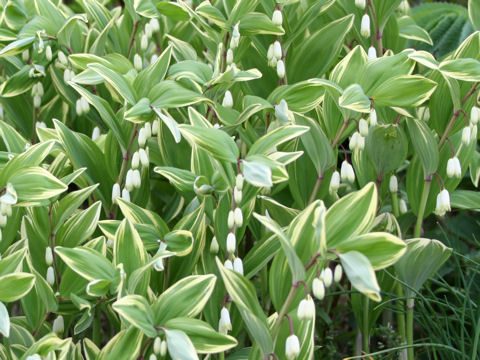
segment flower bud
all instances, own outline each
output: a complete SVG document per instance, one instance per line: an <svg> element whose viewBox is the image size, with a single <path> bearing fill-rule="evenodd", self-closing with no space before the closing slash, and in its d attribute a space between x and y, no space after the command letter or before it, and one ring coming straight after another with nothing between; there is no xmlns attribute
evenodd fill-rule
<svg viewBox="0 0 480 360"><path fill-rule="evenodd" d="M95 126L92 132L92 140L95 141L100 135L100 131L99 127Z"/></svg>
<svg viewBox="0 0 480 360"><path fill-rule="evenodd" d="M159 120L157 119L158 120L154 120L152 126L152 135L157 135L159 131Z"/></svg>
<svg viewBox="0 0 480 360"><path fill-rule="evenodd" d="M370 29L370 18L368 14L364 14L361 21L361 28L360 32L363 37L366 37L364 38L370 37L371 32Z"/></svg>
<svg viewBox="0 0 480 360"><path fill-rule="evenodd" d="M151 354L149 357L149 360L157 360L157 356L155 354Z"/></svg>
<svg viewBox="0 0 480 360"><path fill-rule="evenodd" d="M130 202L130 196L129 189L128 191L125 187L122 191L122 197L121 195L122 199L123 199Z"/></svg>
<svg viewBox="0 0 480 360"><path fill-rule="evenodd" d="M281 45L279 41L275 41L273 44L273 56L278 60L280 60L282 57L282 50Z"/></svg>
<svg viewBox="0 0 480 360"><path fill-rule="evenodd" d="M239 23L238 23L233 26L232 37L235 38L239 38L240 36L239 27Z"/></svg>
<svg viewBox="0 0 480 360"><path fill-rule="evenodd" d="M7 216L5 215L0 214L0 227L2 228L6 226L7 222Z"/></svg>
<svg viewBox="0 0 480 360"><path fill-rule="evenodd" d="M23 51L22 54L22 58L23 62L26 62L24 63L28 62L29 58L29 50L27 49Z"/></svg>
<svg viewBox="0 0 480 360"><path fill-rule="evenodd" d="M242 211L240 207L236 207L234 211L234 222L235 226L240 227L243 225L243 215Z"/></svg>
<svg viewBox="0 0 480 360"><path fill-rule="evenodd" d="M131 167L132 169L136 169L138 168L140 163L140 159L139 152L137 151L133 154L131 162Z"/></svg>
<svg viewBox="0 0 480 360"><path fill-rule="evenodd" d="M215 236L212 239L210 246L210 253L215 254L217 254L219 250L219 244Z"/></svg>
<svg viewBox="0 0 480 360"><path fill-rule="evenodd" d="M142 51L145 51L147 49L148 45L148 38L146 34L143 34L141 37L140 47Z"/></svg>
<svg viewBox="0 0 480 360"><path fill-rule="evenodd" d="M283 18L282 13L280 10L276 9L273 13L272 18L272 23L276 26L281 26L283 22Z"/></svg>
<svg viewBox="0 0 480 360"><path fill-rule="evenodd" d="M396 176L395 175L391 175L389 182L389 189L391 193L396 193L398 190L398 180Z"/></svg>
<svg viewBox="0 0 480 360"><path fill-rule="evenodd" d="M335 283L339 283L341 280L343 273L343 269L341 264L337 264L334 269L334 281Z"/></svg>
<svg viewBox="0 0 480 360"><path fill-rule="evenodd" d="M228 214L227 223L228 228L231 229L235 226L234 212L230 210Z"/></svg>
<svg viewBox="0 0 480 360"><path fill-rule="evenodd" d="M323 300L323 299L325 295L325 288L324 284L322 280L318 278L314 278L312 284L312 291L314 296L319 300Z"/></svg>
<svg viewBox="0 0 480 360"><path fill-rule="evenodd" d="M331 178L330 182L329 189L330 194L335 194L338 190L340 186L340 175L338 171L334 171Z"/></svg>
<svg viewBox="0 0 480 360"><path fill-rule="evenodd" d="M161 341L160 337L156 337L154 341L153 348L153 352L158 355L159 353L160 355L161 345Z"/></svg>
<svg viewBox="0 0 480 360"><path fill-rule="evenodd" d="M82 96L80 99L81 109L82 107L82 112L85 114L89 112L90 108L90 106L86 98Z"/></svg>
<svg viewBox="0 0 480 360"><path fill-rule="evenodd" d="M41 82L37 82L35 85L36 89L36 94L40 96L41 98L44 94L44 90L43 85Z"/></svg>
<svg viewBox="0 0 480 360"><path fill-rule="evenodd" d="M47 61L51 61L52 59L52 50L50 45L47 45L46 49L45 54Z"/></svg>
<svg viewBox="0 0 480 360"><path fill-rule="evenodd" d="M472 125L477 125L480 119L480 108L476 106L473 106L471 110L470 119Z"/></svg>
<svg viewBox="0 0 480 360"><path fill-rule="evenodd" d="M44 122L38 121L35 123L35 127L38 128L47 128L46 124Z"/></svg>
<svg viewBox="0 0 480 360"><path fill-rule="evenodd" d="M53 323L52 330L55 333L59 336L60 336L63 334L64 330L64 320L62 315L59 315L54 321Z"/></svg>
<svg viewBox="0 0 480 360"><path fill-rule="evenodd" d="M366 5L366 0L355 0L355 5L359 8L363 10L365 9Z"/></svg>
<svg viewBox="0 0 480 360"><path fill-rule="evenodd" d="M132 173L132 178L133 186L136 188L140 188L141 186L141 175L138 169L134 169Z"/></svg>
<svg viewBox="0 0 480 360"><path fill-rule="evenodd" d="M377 57L377 52L375 47L371 46L370 48L369 46L368 53L368 58L371 59L376 59Z"/></svg>
<svg viewBox="0 0 480 360"><path fill-rule="evenodd" d="M240 204L242 201L243 193L242 195L242 190L238 189L240 188L235 187L233 193L234 191L234 200L236 204Z"/></svg>
<svg viewBox="0 0 480 360"><path fill-rule="evenodd" d="M368 135L369 125L368 127L368 122L364 119L360 119L359 124L359 132L361 136L365 137Z"/></svg>
<svg viewBox="0 0 480 360"><path fill-rule="evenodd" d="M7 216L11 216L11 205L3 201L0 201L0 214L9 217Z"/></svg>
<svg viewBox="0 0 480 360"><path fill-rule="evenodd" d="M158 19L154 18L153 17L150 21L151 28L153 33L158 32L160 29L160 25Z"/></svg>
<svg viewBox="0 0 480 360"><path fill-rule="evenodd" d="M224 262L224 267L229 270L233 270L232 271L234 270L232 261L228 259Z"/></svg>
<svg viewBox="0 0 480 360"><path fill-rule="evenodd" d="M233 100L231 92L228 90L227 90L224 95L224 97L222 102L222 106L224 107L231 108L233 105Z"/></svg>
<svg viewBox="0 0 480 360"><path fill-rule="evenodd" d="M152 134L151 122L150 124L150 122L146 122L143 127L144 129L147 140L151 138Z"/></svg>
<svg viewBox="0 0 480 360"><path fill-rule="evenodd" d="M236 185L235 185L237 189L241 191L243 189L244 179L243 175L239 173L236 177Z"/></svg>
<svg viewBox="0 0 480 360"><path fill-rule="evenodd" d="M134 66L137 71L141 71L143 67L143 62L141 57L137 52L134 56Z"/></svg>
<svg viewBox="0 0 480 360"><path fill-rule="evenodd" d="M343 161L341 166L341 170L340 172L342 181L347 182L353 183L355 180L355 175L354 170L351 164L349 164L346 160L344 161Z"/></svg>
<svg viewBox="0 0 480 360"><path fill-rule="evenodd" d="M151 23L150 22L145 24L145 29L144 27L145 34L148 39L150 39L152 36L153 31Z"/></svg>
<svg viewBox="0 0 480 360"><path fill-rule="evenodd" d="M267 53L267 60L270 62L274 57L273 50L274 52L273 46L273 42L269 47Z"/></svg>
<svg viewBox="0 0 480 360"><path fill-rule="evenodd" d="M283 60L278 60L276 66L277 72L277 76L282 79L283 78L285 77L285 65Z"/></svg>
<svg viewBox="0 0 480 360"><path fill-rule="evenodd" d="M133 190L134 186L133 174L133 170L131 169L130 169L127 171L125 183L125 188L129 191Z"/></svg>
<svg viewBox="0 0 480 360"><path fill-rule="evenodd" d="M142 167L148 167L149 165L149 158L147 153L144 149L140 149L138 153L139 153L140 162L142 165Z"/></svg>
<svg viewBox="0 0 480 360"><path fill-rule="evenodd" d="M468 126L467 126L463 128L462 133L462 143L465 145L469 145L471 140L471 128Z"/></svg>
<svg viewBox="0 0 480 360"><path fill-rule="evenodd" d="M81 116L83 114L83 110L82 105L80 99L77 99L76 101L76 105L75 107L77 116Z"/></svg>
<svg viewBox="0 0 480 360"><path fill-rule="evenodd" d="M232 326L229 312L227 308L223 307L221 310L220 314L219 327L219 332L226 335L229 330L232 330Z"/></svg>
<svg viewBox="0 0 480 360"><path fill-rule="evenodd" d="M60 50L59 50L57 54L58 59L61 64L65 66L68 64L68 60L64 53Z"/></svg>
<svg viewBox="0 0 480 360"><path fill-rule="evenodd" d="M460 178L462 174L461 165L459 160L458 157L454 156L448 160L447 165L446 172L448 177L450 178L454 177L456 178Z"/></svg>
<svg viewBox="0 0 480 360"><path fill-rule="evenodd" d="M243 263L241 259L241 258L238 257L234 259L233 263L233 267L234 271L238 273L243 276L244 274Z"/></svg>
<svg viewBox="0 0 480 360"><path fill-rule="evenodd" d="M53 255L52 248L50 247L46 247L45 254L45 261L47 265L47 266L51 266L53 263Z"/></svg>
<svg viewBox="0 0 480 360"><path fill-rule="evenodd" d="M405 214L408 210L407 205L404 199L400 199L399 204L399 208L400 214Z"/></svg>
<svg viewBox="0 0 480 360"><path fill-rule="evenodd" d="M297 312L297 316L299 320L313 320L315 316L315 306L313 300L310 295L307 295L306 299L301 300L298 307Z"/></svg>
<svg viewBox="0 0 480 360"><path fill-rule="evenodd" d="M235 252L236 248L236 237L234 233L233 232L229 232L229 233L227 236L226 246L227 250L228 253L232 254Z"/></svg>
<svg viewBox="0 0 480 360"><path fill-rule="evenodd" d="M39 95L35 95L33 99L33 104L34 108L39 108L41 105L41 97Z"/></svg>
<svg viewBox="0 0 480 360"><path fill-rule="evenodd" d="M355 132L350 139L349 143L349 147L351 151L354 151L358 149L361 150L360 148L362 144L361 143L361 139L362 137L359 132ZM364 141L363 144L364 146Z"/></svg>
<svg viewBox="0 0 480 360"><path fill-rule="evenodd" d="M52 287L55 282L55 277L54 270L52 266L49 266L47 269L46 279L47 283Z"/></svg>
<svg viewBox="0 0 480 360"><path fill-rule="evenodd" d="M4 112L3 107L0 103L0 120L3 120L4 116Z"/></svg>
<svg viewBox="0 0 480 360"><path fill-rule="evenodd" d="M139 130L138 137L138 141L139 147L143 148L145 146L147 139L146 134L147 136L146 132L144 128L142 128Z"/></svg>
<svg viewBox="0 0 480 360"><path fill-rule="evenodd" d="M377 125L377 114L375 109L371 109L370 114L369 120L369 124L372 128L373 127Z"/></svg>
<svg viewBox="0 0 480 360"><path fill-rule="evenodd" d="M226 56L226 63L229 65L233 63L233 51L232 49L228 49Z"/></svg>
<svg viewBox="0 0 480 360"><path fill-rule="evenodd" d="M161 344L160 353L160 355L161 357L165 357L167 353L167 343L164 339Z"/></svg>
<svg viewBox="0 0 480 360"><path fill-rule="evenodd" d="M328 288L332 285L333 275L332 270L328 267L324 269L322 279L326 288Z"/></svg>
<svg viewBox="0 0 480 360"><path fill-rule="evenodd" d="M448 190L444 189L437 195L436 203L435 214L439 216L443 216L446 212L451 210L450 203L450 198Z"/></svg>
<svg viewBox="0 0 480 360"><path fill-rule="evenodd" d="M68 83L69 82L71 78L70 71L69 69L65 69L64 73L63 74L63 78L65 83Z"/></svg>
<svg viewBox="0 0 480 360"><path fill-rule="evenodd" d="M296 335L292 334L286 339L285 348L285 355L287 359L288 360L293 360L297 358L299 356L300 352L300 343L298 338Z"/></svg>
<svg viewBox="0 0 480 360"><path fill-rule="evenodd" d="M120 185L117 183L116 182L113 186L112 191L112 203L114 203L116 199L120 197L121 196L121 192Z"/></svg>
<svg viewBox="0 0 480 360"><path fill-rule="evenodd" d="M152 64L156 62L158 58L158 55L156 54L152 54L151 58L150 59L150 64Z"/></svg>

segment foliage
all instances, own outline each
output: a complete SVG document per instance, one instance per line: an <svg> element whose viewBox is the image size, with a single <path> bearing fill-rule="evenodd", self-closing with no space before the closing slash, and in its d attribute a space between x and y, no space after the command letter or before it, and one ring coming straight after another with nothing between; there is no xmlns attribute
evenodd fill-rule
<svg viewBox="0 0 480 360"><path fill-rule="evenodd" d="M3 0L0 22L0 135L0 359L66 359L300 359L359 358L368 353L386 358L477 358L480 331L477 303L468 293L479 291L462 273L464 266L469 275L478 272L477 257L461 255L476 247L472 227L455 228L455 221L471 222L479 207L480 154L477 149L477 124L480 119L477 90L480 79L480 5L425 4L410 8L403 0L299 0L125 1L121 5L111 1ZM434 319L447 320L462 315L459 341L450 341ZM441 233L438 221L452 227L451 234ZM463 341L469 332L476 334L470 342Z"/></svg>

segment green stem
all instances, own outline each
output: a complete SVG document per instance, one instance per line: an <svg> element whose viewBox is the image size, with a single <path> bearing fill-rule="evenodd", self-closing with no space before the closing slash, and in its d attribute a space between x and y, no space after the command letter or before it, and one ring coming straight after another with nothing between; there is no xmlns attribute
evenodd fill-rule
<svg viewBox="0 0 480 360"><path fill-rule="evenodd" d="M420 202L416 225L415 227L414 236L415 237L417 238L421 236L421 234L423 219L430 189L431 183L431 179L427 178L424 183Z"/></svg>
<svg viewBox="0 0 480 360"><path fill-rule="evenodd" d="M365 296L363 306L364 304L363 313L363 322L362 326L363 326L362 332L363 350L365 353L369 353L369 298Z"/></svg>
<svg viewBox="0 0 480 360"><path fill-rule="evenodd" d="M406 327L407 345L411 347L408 348L408 360L414 360L414 348L410 346L414 345L413 344L413 318L414 304L414 300L412 297L411 299L407 299L406 320Z"/></svg>
<svg viewBox="0 0 480 360"><path fill-rule="evenodd" d="M402 345L406 344L406 333L405 316L404 311L405 309L404 302L402 299L404 296L402 285L398 282L396 288L396 293L399 299L396 301L398 306L399 312L398 310L397 317L397 325L399 334L401 338L401 343Z"/></svg>
<svg viewBox="0 0 480 360"><path fill-rule="evenodd" d="M316 182L310 197L308 203L309 204L311 204L315 199L316 198L321 185L321 183L324 177L323 178L323 174L320 174L317 178Z"/></svg>
<svg viewBox="0 0 480 360"><path fill-rule="evenodd" d="M279 332L283 317L284 317L288 310L295 296L298 286L294 285L291 288L286 300L285 301L280 311L273 328L274 339L274 343L275 343Z"/></svg>
<svg viewBox="0 0 480 360"><path fill-rule="evenodd" d="M391 194L392 198L392 207L393 213L396 218L398 218L400 214L399 209L399 205L398 196L397 192L395 192Z"/></svg>

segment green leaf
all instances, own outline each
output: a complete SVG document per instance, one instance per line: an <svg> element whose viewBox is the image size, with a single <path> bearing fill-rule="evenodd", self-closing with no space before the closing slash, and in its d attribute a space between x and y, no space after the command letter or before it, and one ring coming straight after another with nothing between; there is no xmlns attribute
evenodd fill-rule
<svg viewBox="0 0 480 360"><path fill-rule="evenodd" d="M164 329L165 337L166 335L167 346L169 354L172 359L185 360L197 360L199 359L194 346L192 342L189 338L183 331L177 330L170 330Z"/></svg>
<svg viewBox="0 0 480 360"><path fill-rule="evenodd" d="M274 349L273 339L270 334L267 320L262 308L259 303L254 287L246 278L235 272L225 268L217 257L216 262L228 293L237 307L244 321L251 340L259 346L264 354L270 354Z"/></svg>
<svg viewBox="0 0 480 360"><path fill-rule="evenodd" d="M117 312L130 323L144 332L147 336L152 338L156 336L157 333L154 327L153 322L154 315L150 306L143 296L135 295L128 295L121 298L112 305L114 310Z"/></svg>
<svg viewBox="0 0 480 360"><path fill-rule="evenodd" d="M346 88L339 99L339 105L344 108L358 112L365 113L369 113L371 109L371 102L369 98L365 94L361 86L357 84L353 84Z"/></svg>
<svg viewBox="0 0 480 360"><path fill-rule="evenodd" d="M241 162L242 172L247 182L254 186L261 187L270 187L273 185L272 178L272 173L271 169L267 166L259 162L255 161L251 161L243 160Z"/></svg>
<svg viewBox="0 0 480 360"><path fill-rule="evenodd" d="M193 192L194 191L193 187L195 179L196 179L196 175L191 172L187 170L170 167L155 167L154 171L168 179L169 181L179 192L184 194Z"/></svg>
<svg viewBox="0 0 480 360"><path fill-rule="evenodd" d="M231 336L217 332L207 323L198 319L186 318L177 318L169 320L164 324L167 329L179 330L183 331L191 340L198 354L212 354L230 350L237 345L237 340Z"/></svg>
<svg viewBox="0 0 480 360"><path fill-rule="evenodd" d="M468 11L470 20L475 30L480 30L480 3L476 0L469 0L468 3Z"/></svg>
<svg viewBox="0 0 480 360"><path fill-rule="evenodd" d="M178 281L161 294L154 303L152 307L155 315L155 324L160 325L164 323L168 320L177 317L193 317L197 315L201 312L208 301L213 291L217 277L211 274L209 275L192 275L184 278Z"/></svg>
<svg viewBox="0 0 480 360"><path fill-rule="evenodd" d="M435 139L433 132L424 121L411 118L407 118L406 121L410 136L411 141L416 153L423 165L425 176L435 173L437 169L439 161L439 154L437 142Z"/></svg>
<svg viewBox="0 0 480 360"><path fill-rule="evenodd" d="M473 59L456 59L444 61L440 64L439 68L440 72L446 76L459 80L464 81L472 82L476 82L480 81L480 61Z"/></svg>
<svg viewBox="0 0 480 360"><path fill-rule="evenodd" d="M152 88L159 83L164 80L165 76L170 65L172 49L171 46L168 46L157 59L154 63L151 64L140 72L137 76L134 81L134 87L137 93L142 97L147 95L151 88Z"/></svg>
<svg viewBox="0 0 480 360"><path fill-rule="evenodd" d="M171 80L164 80L159 83L149 90L148 97L151 101L151 105L160 108L164 109L182 107L209 100L202 95L183 86L178 82Z"/></svg>
<svg viewBox="0 0 480 360"><path fill-rule="evenodd" d="M305 133L310 129L306 126L290 125L285 126L281 126L259 138L251 147L249 151L247 156L257 154L266 154L270 152L278 146L288 141L300 136Z"/></svg>
<svg viewBox="0 0 480 360"><path fill-rule="evenodd" d="M33 85L37 80L29 75L30 71L34 68L30 65L26 65L12 76L7 79L2 85L0 89L0 92L3 97L13 97L19 95L28 91Z"/></svg>
<svg viewBox="0 0 480 360"><path fill-rule="evenodd" d="M451 206L455 208L467 210L480 210L480 192L476 191L468 190L455 190L451 195Z"/></svg>
<svg viewBox="0 0 480 360"><path fill-rule="evenodd" d="M25 203L29 204L49 199L67 190L67 186L43 168L39 167L28 167L19 170L9 178L8 182L12 184L17 193L18 199L21 203Z"/></svg>
<svg viewBox="0 0 480 360"><path fill-rule="evenodd" d="M101 76L106 81L121 95L124 100L133 105L135 102L135 97L133 91L129 85L121 75L101 64L96 63L88 64L88 68L91 69Z"/></svg>
<svg viewBox="0 0 480 360"><path fill-rule="evenodd" d="M102 255L96 250L86 247L67 248L56 246L55 251L60 257L70 268L81 276L90 281L101 279L114 280L116 271L114 266ZM95 263L95 267L91 265Z"/></svg>
<svg viewBox="0 0 480 360"><path fill-rule="evenodd" d="M194 144L207 152L220 161L227 161L232 163L236 163L239 156L239 151L237 146L233 139L225 132L221 130L213 128L206 128L182 124L179 127L181 134L187 139L192 146Z"/></svg>
<svg viewBox="0 0 480 360"><path fill-rule="evenodd" d="M153 110L162 121L167 127L171 133L176 143L179 143L181 140L181 135L178 124L177 123L174 119L161 113L159 109L157 107L153 107Z"/></svg>
<svg viewBox="0 0 480 360"><path fill-rule="evenodd" d="M367 257L371 264L374 270L378 270L386 268L394 264L402 257L406 250L406 245L404 241L394 235L384 232L372 232L365 234L352 237L342 242L337 248L338 252L345 253L351 251L356 251L361 253Z"/></svg>
<svg viewBox="0 0 480 360"><path fill-rule="evenodd" d="M380 290L373 267L366 256L359 252L355 251L350 251L346 253L341 253L338 255L340 259L345 272L353 287L366 296L375 301L379 302L381 299Z"/></svg>
<svg viewBox="0 0 480 360"><path fill-rule="evenodd" d="M10 333L10 320L9 316L8 311L5 305L0 300L0 333L7 338L9 337Z"/></svg>
<svg viewBox="0 0 480 360"><path fill-rule="evenodd" d="M353 192L343 197L332 205L328 210L326 214L326 227L327 249L334 249L342 244L342 242L353 236L360 235L367 232L372 227L377 209L377 190L374 183L369 183L359 191Z"/></svg>
<svg viewBox="0 0 480 360"><path fill-rule="evenodd" d="M388 78L385 82L372 90L369 94L373 99L376 106L416 107L419 106L429 99L432 94L435 90L437 84L433 81L418 75L402 75Z"/></svg>
<svg viewBox="0 0 480 360"><path fill-rule="evenodd" d="M279 240L286 257L292 273L294 283L305 280L306 275L305 273L304 266L296 253L291 241L276 222L270 218L254 213L254 217L264 226L275 234Z"/></svg>
<svg viewBox="0 0 480 360"><path fill-rule="evenodd" d="M269 17L263 13L252 12L243 17L240 23L239 27L241 34L246 36L260 34L278 35L282 35L286 32L282 28L273 24L270 17Z"/></svg>
<svg viewBox="0 0 480 360"><path fill-rule="evenodd" d="M406 240L407 250L403 257L394 265L399 278L410 287L404 286L405 296L408 298L414 298L423 285L429 278L433 277L443 264L449 257L452 253L452 249L445 246L444 244L437 240L419 238Z"/></svg>
<svg viewBox="0 0 480 360"><path fill-rule="evenodd" d="M96 360L116 360L120 359L126 355L124 354L128 354L134 358L139 355L142 343L143 333L134 327L130 327L129 329L121 331L114 336L102 349Z"/></svg>
<svg viewBox="0 0 480 360"><path fill-rule="evenodd" d="M2 49L0 51L0 57L3 56L9 56L21 53L22 52L29 47L34 42L35 38L35 37L32 36L17 40L9 44Z"/></svg>
<svg viewBox="0 0 480 360"><path fill-rule="evenodd" d="M34 285L35 281L35 276L28 273L18 272L15 273L4 275L0 277L0 302L12 302L17 300L21 298L27 294L31 289Z"/></svg>

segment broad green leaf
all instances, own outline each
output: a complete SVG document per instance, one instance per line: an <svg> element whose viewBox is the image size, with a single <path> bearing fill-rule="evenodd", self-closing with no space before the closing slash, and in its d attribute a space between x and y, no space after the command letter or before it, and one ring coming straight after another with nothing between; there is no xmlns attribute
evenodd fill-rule
<svg viewBox="0 0 480 360"><path fill-rule="evenodd" d="M407 118L406 121L410 136L410 138L416 154L421 160L424 170L425 176L435 173L437 169L439 161L439 154L437 142L434 137L434 133L424 121L411 118Z"/></svg>
<svg viewBox="0 0 480 360"><path fill-rule="evenodd" d="M27 167L16 172L9 178L8 182L12 184L17 193L19 202L29 203L33 203L49 199L67 190L67 186L62 182L56 178L51 173L40 167Z"/></svg>
<svg viewBox="0 0 480 360"><path fill-rule="evenodd" d="M403 257L394 265L399 278L410 287L404 286L405 296L408 298L414 298L418 292L429 278L433 277L443 264L449 257L452 253L452 249L445 246L444 244L437 240L419 238L406 240L407 250Z"/></svg>
<svg viewBox="0 0 480 360"><path fill-rule="evenodd" d="M17 40L4 47L4 48L0 50L0 57L3 56L9 56L21 53L22 52L29 47L34 42L35 38L35 37L31 36L33 37L28 37Z"/></svg>
<svg viewBox="0 0 480 360"><path fill-rule="evenodd" d="M467 210L480 210L480 192L476 191L468 190L456 190L450 195L451 201L451 206L455 208Z"/></svg>
<svg viewBox="0 0 480 360"><path fill-rule="evenodd" d="M254 213L254 217L264 226L270 231L277 235L290 267L293 277L293 282L297 283L296 282L305 280L306 275L305 274L304 266L296 253L291 241L276 222L270 218Z"/></svg>
<svg viewBox="0 0 480 360"><path fill-rule="evenodd" d="M352 84L344 90L339 100L339 105L344 108L358 112L365 113L369 113L371 108L371 102L369 98L365 94L361 86L357 84Z"/></svg>
<svg viewBox="0 0 480 360"><path fill-rule="evenodd" d="M213 291L215 284L217 278L213 275L191 275L178 281L161 294L152 306L155 317L155 324L160 325L170 319L177 317L193 317L197 315L201 312L208 301Z"/></svg>
<svg viewBox="0 0 480 360"><path fill-rule="evenodd" d="M121 75L101 64L96 63L88 64L88 68L91 69L100 75L106 81L121 95L124 100L133 105L135 102L135 97L130 86Z"/></svg>
<svg viewBox="0 0 480 360"><path fill-rule="evenodd" d="M459 80L464 81L472 82L476 82L480 81L480 61L473 59L455 59L453 60L448 60L441 63L439 67L440 72L446 76Z"/></svg>
<svg viewBox="0 0 480 360"><path fill-rule="evenodd" d="M130 327L129 329L121 331L114 336L102 349L102 350L98 356L97 360L116 360L120 359L126 355L124 354L128 354L134 358L138 356L140 352L143 337L143 333L134 327Z"/></svg>
<svg viewBox="0 0 480 360"><path fill-rule="evenodd" d="M359 191L353 192L343 197L332 205L328 210L326 214L326 227L327 249L334 249L342 244L342 242L353 236L364 234L372 227L375 217L377 209L377 190L374 183L369 183Z"/></svg>
<svg viewBox="0 0 480 360"><path fill-rule="evenodd" d="M273 185L272 178L272 173L271 169L267 166L261 163L255 161L251 161L243 160L241 163L242 171L246 181L254 186L261 187L270 187Z"/></svg>
<svg viewBox="0 0 480 360"><path fill-rule="evenodd" d="M144 332L149 337L155 337L157 333L154 327L153 321L154 315L150 306L143 296L135 295L128 295L121 298L112 305L114 310L117 312L131 324Z"/></svg>
<svg viewBox="0 0 480 360"><path fill-rule="evenodd" d="M476 0L469 0L468 3L468 7L469 17L472 24L475 30L480 30L480 3Z"/></svg>
<svg viewBox="0 0 480 360"><path fill-rule="evenodd" d="M86 279L90 281L98 279L104 279L113 280L116 272L115 267L102 255L97 251L87 247L66 248L56 246L55 251L65 263L74 271ZM95 267L91 265L95 263Z"/></svg>
<svg viewBox="0 0 480 360"><path fill-rule="evenodd" d="M359 252L355 251L350 251L348 252L339 254L340 259L345 272L353 287L366 296L377 302L381 300L380 290L373 267L366 256Z"/></svg>
<svg viewBox="0 0 480 360"><path fill-rule="evenodd" d="M406 250L406 245L404 241L394 235L384 232L373 232L352 237L342 242L337 248L338 252L345 253L351 251L356 251L361 253L367 257L371 264L374 270L379 270L387 267L393 265L396 261L402 257Z"/></svg>
<svg viewBox="0 0 480 360"><path fill-rule="evenodd" d="M262 34L278 35L282 35L286 32L282 28L273 24L270 17L269 17L263 13L251 12L242 18L239 27L242 34L247 36L251 35Z"/></svg>
<svg viewBox="0 0 480 360"><path fill-rule="evenodd" d="M0 333L7 338L9 337L10 331L10 320L9 316L8 311L5 305L0 300Z"/></svg>
<svg viewBox="0 0 480 360"><path fill-rule="evenodd" d="M204 128L196 126L186 125L179 125L180 131L185 138L189 141L191 145L196 145L207 152L220 161L227 161L232 163L236 163L239 156L239 151L237 146L233 139L225 132L221 130L213 128Z"/></svg>
<svg viewBox="0 0 480 360"><path fill-rule="evenodd" d="M190 193L194 191L193 186L194 182L197 176L191 172L187 170L170 167L161 167L155 167L154 170L157 173L167 178L172 185L181 193Z"/></svg>
<svg viewBox="0 0 480 360"><path fill-rule="evenodd" d="M239 310L247 328L247 330L252 341L258 344L264 354L270 354L274 349L274 345L273 340L270 334L266 316L258 301L257 295L254 286L244 277L239 274L224 267L218 258L216 258L217 265L228 293Z"/></svg>
<svg viewBox="0 0 480 360"><path fill-rule="evenodd" d="M0 302L12 302L17 300L21 298L27 294L31 289L34 285L35 280L35 276L28 273L18 272L15 273L4 275L0 277Z"/></svg>
<svg viewBox="0 0 480 360"><path fill-rule="evenodd" d="M198 319L186 318L179 318L181 317L169 320L164 324L167 329L179 330L183 331L191 340L198 354L209 354L223 352L231 349L237 345L237 340L232 336L222 334L216 331L207 323Z"/></svg>
<svg viewBox="0 0 480 360"><path fill-rule="evenodd" d="M291 125L287 125L278 128L266 134L256 141L251 147L247 155L266 154L270 152L278 146L288 141L300 136L305 133L310 129L305 126Z"/></svg>

